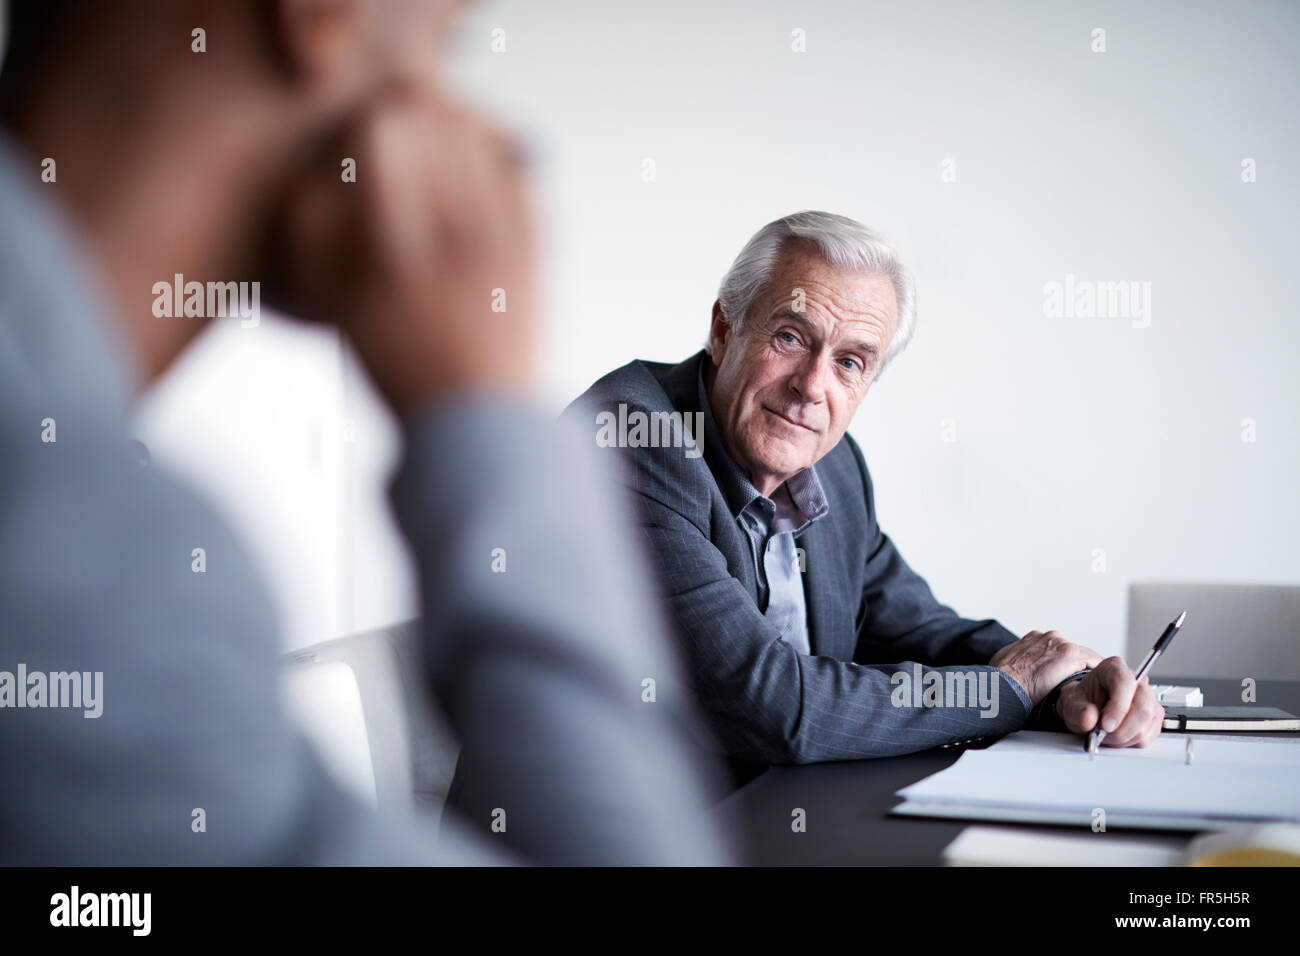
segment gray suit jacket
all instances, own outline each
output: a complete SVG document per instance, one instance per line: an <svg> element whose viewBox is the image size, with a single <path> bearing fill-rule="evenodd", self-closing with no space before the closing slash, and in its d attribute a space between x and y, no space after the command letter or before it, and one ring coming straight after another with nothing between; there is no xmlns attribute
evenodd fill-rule
<svg viewBox="0 0 1300 956"><path fill-rule="evenodd" d="M635 494L643 528L702 703L727 754L753 763L800 763L898 754L1021 728L1030 714L1029 698L1014 680L986 664L993 653L1017 637L993 620L966 620L936 600L926 582L909 567L877 521L870 475L858 444L847 434L815 467L828 499L830 514L809 527L797 542L805 551L805 590L812 655L802 655L784 641L759 609L753 555L716 478L726 452L716 435L705 434L703 457L689 457L680 447L621 448L623 481ZM565 414L594 431L596 414L604 411L699 412L698 377L705 352L676 365L634 361L598 380ZM959 673L990 671L999 688L997 716L982 716L980 707L894 706L892 675L901 670L914 674L913 662Z"/></svg>
<svg viewBox="0 0 1300 956"><path fill-rule="evenodd" d="M56 207L58 186L40 184L38 160L17 153L0 137L0 572L0 672L103 672L102 716L86 718L80 708L0 709L0 864L146 864L489 863L496 862L705 864L728 861L728 849L702 813L707 800L687 739L693 732L688 691L677 692L679 667L662 635L610 490L591 451L536 411L486 399L441 402L405 422L406 456L393 488L393 505L419 565L428 678L452 726L477 763L489 807L504 810L505 831L480 837L452 819L440 834L432 821L382 819L345 794L286 715L279 699L280 642L270 601L234 535L204 499L160 467L142 467L130 444L130 398L141 385L79 245ZM655 705L642 701L642 680L653 676L662 690ZM495 548L506 550L506 574L491 571ZM195 573L191 553L206 550L206 571ZM206 829L193 827L197 808L206 812Z"/></svg>

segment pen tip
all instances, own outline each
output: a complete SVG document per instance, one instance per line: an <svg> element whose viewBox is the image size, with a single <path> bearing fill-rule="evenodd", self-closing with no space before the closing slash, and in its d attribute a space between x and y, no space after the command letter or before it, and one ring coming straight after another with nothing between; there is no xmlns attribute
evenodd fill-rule
<svg viewBox="0 0 1300 956"><path fill-rule="evenodd" d="M1178 617L1175 622L1175 626L1181 627L1182 626L1187 614L1188 613L1184 610Z"/></svg>

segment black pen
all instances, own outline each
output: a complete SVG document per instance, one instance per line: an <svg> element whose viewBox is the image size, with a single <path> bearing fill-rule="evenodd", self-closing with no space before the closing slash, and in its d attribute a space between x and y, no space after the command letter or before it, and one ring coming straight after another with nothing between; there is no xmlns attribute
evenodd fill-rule
<svg viewBox="0 0 1300 956"><path fill-rule="evenodd" d="M1187 614L1184 610L1175 620L1168 625L1149 653L1145 661L1136 674L1136 679L1139 683L1146 674L1150 671L1156 660L1168 646L1183 624ZM1107 732L1101 728L1099 713L1097 726L1090 732L1086 747L1091 759L1097 752L1101 743Z"/></svg>

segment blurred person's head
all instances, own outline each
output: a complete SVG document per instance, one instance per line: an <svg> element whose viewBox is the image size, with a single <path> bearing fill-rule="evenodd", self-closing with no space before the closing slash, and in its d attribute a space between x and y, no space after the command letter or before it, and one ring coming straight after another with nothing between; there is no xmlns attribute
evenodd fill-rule
<svg viewBox="0 0 1300 956"><path fill-rule="evenodd" d="M271 271L284 250L273 249L274 218L306 170L328 162L337 172L344 157L331 147L350 118L398 84L433 84L453 18L467 3L463 0L10 0L7 51L0 72L0 123L32 160L32 188L48 189L82 231L146 376L157 375L208 319L195 317L158 322L150 312L153 284L177 274L203 281L275 281ZM55 181L41 183L44 159L55 160Z"/></svg>
<svg viewBox="0 0 1300 956"><path fill-rule="evenodd" d="M816 463L839 442L880 371L907 345L915 325L914 288L910 274L887 244L856 220L821 212L801 212L769 223L750 239L723 280L714 306L707 347L711 358L706 377L711 407L723 444L759 492L769 497L783 482Z"/></svg>

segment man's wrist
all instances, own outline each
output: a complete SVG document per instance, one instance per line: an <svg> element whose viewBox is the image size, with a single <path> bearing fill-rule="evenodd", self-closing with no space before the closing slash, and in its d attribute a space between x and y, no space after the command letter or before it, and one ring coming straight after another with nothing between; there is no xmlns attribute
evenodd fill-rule
<svg viewBox="0 0 1300 956"><path fill-rule="evenodd" d="M1019 679L1003 668L997 668L998 672L1014 693L1025 709L1026 714L1031 713L1035 705L1026 687L1021 683Z"/></svg>
<svg viewBox="0 0 1300 956"><path fill-rule="evenodd" d="M1064 731L1068 729L1056 710L1056 705L1063 688L1069 684L1081 679L1091 672L1091 668L1085 668L1062 680L1031 711L1027 724L1054 731Z"/></svg>

